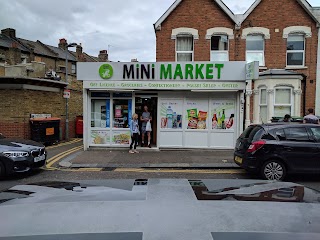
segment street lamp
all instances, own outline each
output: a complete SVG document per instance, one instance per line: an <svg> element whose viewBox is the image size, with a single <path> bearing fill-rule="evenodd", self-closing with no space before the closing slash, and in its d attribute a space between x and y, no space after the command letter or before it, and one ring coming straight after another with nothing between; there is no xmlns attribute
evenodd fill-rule
<svg viewBox="0 0 320 240"><path fill-rule="evenodd" d="M68 105L68 98L66 98L66 113L65 130L65 139L68 140L69 140L69 122ZM65 77L67 85L68 83L68 48L71 47L75 47L79 44L75 43L72 43L67 45L65 50L66 56L66 60L65 65L66 63L65 70L66 68L65 73L66 77ZM66 89L68 89L68 85L66 87Z"/></svg>

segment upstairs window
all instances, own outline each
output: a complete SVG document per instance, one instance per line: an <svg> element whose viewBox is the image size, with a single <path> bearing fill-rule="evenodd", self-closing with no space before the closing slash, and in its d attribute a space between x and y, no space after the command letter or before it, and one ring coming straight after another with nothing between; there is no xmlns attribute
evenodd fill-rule
<svg viewBox="0 0 320 240"><path fill-rule="evenodd" d="M264 37L261 35L248 35L246 38L246 61L248 62L259 61L259 66L265 66L264 47Z"/></svg>
<svg viewBox="0 0 320 240"><path fill-rule="evenodd" d="M210 60L213 61L229 61L228 42L228 36L226 35L213 35L211 38L211 51Z"/></svg>
<svg viewBox="0 0 320 240"><path fill-rule="evenodd" d="M76 74L76 64L72 64L71 72L72 74Z"/></svg>
<svg viewBox="0 0 320 240"><path fill-rule="evenodd" d="M182 36L177 36L176 41L176 61L179 62L184 62L193 61L194 47L194 39L192 35L180 35Z"/></svg>
<svg viewBox="0 0 320 240"><path fill-rule="evenodd" d="M305 39L304 35L292 35L290 34L287 39L287 66L304 66L305 60Z"/></svg>

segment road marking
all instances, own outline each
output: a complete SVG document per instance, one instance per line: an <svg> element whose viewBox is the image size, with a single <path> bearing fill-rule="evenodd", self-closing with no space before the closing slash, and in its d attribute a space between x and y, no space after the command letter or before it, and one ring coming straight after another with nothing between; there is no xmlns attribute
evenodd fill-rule
<svg viewBox="0 0 320 240"><path fill-rule="evenodd" d="M72 140L68 142L61 143L57 145L46 147L46 149L51 149L63 146L69 145L75 143L80 142L83 140L81 139L76 139Z"/></svg>
<svg viewBox="0 0 320 240"><path fill-rule="evenodd" d="M47 160L47 164L48 163L52 161L56 158L60 156L65 154L66 153L75 150L73 149L83 148L82 144L81 146L77 146L67 150L67 151L62 152L54 156Z"/></svg>
<svg viewBox="0 0 320 240"><path fill-rule="evenodd" d="M80 150L83 149L83 146L79 146L74 148L73 148L69 150L59 154L51 158L47 161L47 168L50 168L53 164L70 154Z"/></svg>

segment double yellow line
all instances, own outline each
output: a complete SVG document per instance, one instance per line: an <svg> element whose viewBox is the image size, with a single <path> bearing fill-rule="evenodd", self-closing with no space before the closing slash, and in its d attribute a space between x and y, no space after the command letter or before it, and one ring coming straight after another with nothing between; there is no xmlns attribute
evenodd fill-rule
<svg viewBox="0 0 320 240"><path fill-rule="evenodd" d="M132 168L118 168L113 171L115 172L129 172L148 173L181 173L200 174L242 174L246 173L244 170L240 169L210 169L212 170L206 169L150 169Z"/></svg>
<svg viewBox="0 0 320 240"><path fill-rule="evenodd" d="M47 169L52 170L56 168L52 168L52 165L59 161L68 155L69 155L82 149L83 149L83 146L82 145L80 146L75 147L63 152L58 154L51 158L47 160L47 166L46 164Z"/></svg>
<svg viewBox="0 0 320 240"><path fill-rule="evenodd" d="M68 142L61 143L57 145L46 147L46 149L51 149L63 146L68 145L75 143L80 142L83 140L81 139L76 139L72 140Z"/></svg>

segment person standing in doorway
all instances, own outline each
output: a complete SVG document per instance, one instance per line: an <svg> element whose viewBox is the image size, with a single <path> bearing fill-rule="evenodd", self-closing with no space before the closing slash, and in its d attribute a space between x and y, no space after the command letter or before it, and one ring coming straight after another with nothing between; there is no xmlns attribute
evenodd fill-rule
<svg viewBox="0 0 320 240"><path fill-rule="evenodd" d="M148 140L148 147L151 148L151 142L150 144L151 138L151 131L147 131L146 129L147 123L152 121L152 118L150 112L149 113L148 108L145 104L144 109L144 111L141 116L140 119L142 123L141 129L142 131L142 138L141 145L142 147L145 146L144 139L145 141L145 134L147 134Z"/></svg>
<svg viewBox="0 0 320 240"><path fill-rule="evenodd" d="M138 120L138 116L135 112L132 116L132 119L130 125L131 137L131 141L129 153L139 153L136 149L138 142L138 137L140 133L139 128ZM134 144L134 150L132 150L133 146Z"/></svg>
<svg viewBox="0 0 320 240"><path fill-rule="evenodd" d="M304 123L319 124L319 118L314 115L314 110L311 108L308 109L308 114L304 117L303 122Z"/></svg>

